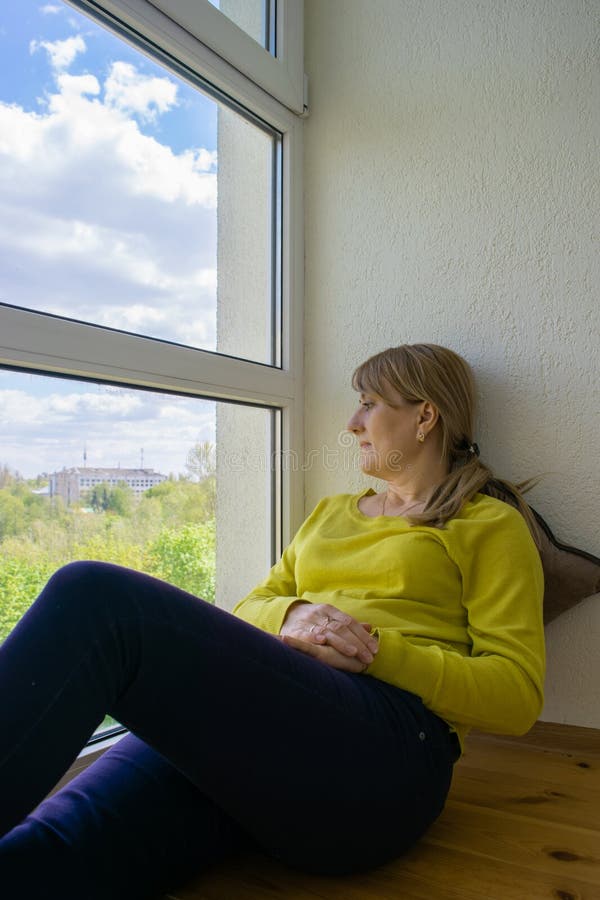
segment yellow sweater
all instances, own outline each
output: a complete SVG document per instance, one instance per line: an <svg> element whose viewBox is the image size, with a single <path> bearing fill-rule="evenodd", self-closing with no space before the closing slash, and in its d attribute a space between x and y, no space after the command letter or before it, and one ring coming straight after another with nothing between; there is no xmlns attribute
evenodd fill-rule
<svg viewBox="0 0 600 900"><path fill-rule="evenodd" d="M500 501L478 493L444 529L409 524L404 517L368 517L358 510L358 500L373 490L356 495L343 494L324 498L309 516L266 579L234 608L235 615L270 633L278 634L289 606L298 598L315 603L330 603L359 621L371 623L379 641L379 652L365 673L419 695L425 705L457 731L461 745L470 726L493 732L523 734L533 725L542 707L545 656L542 614L543 574L540 559L524 519L517 510Z"/></svg>

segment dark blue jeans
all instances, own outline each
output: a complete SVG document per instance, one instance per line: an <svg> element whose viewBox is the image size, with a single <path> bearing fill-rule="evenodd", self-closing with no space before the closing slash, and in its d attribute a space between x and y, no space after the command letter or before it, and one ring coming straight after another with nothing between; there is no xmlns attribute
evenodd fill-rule
<svg viewBox="0 0 600 900"><path fill-rule="evenodd" d="M292 866L315 872L338 874L376 866L398 855L421 835L442 810L458 751L456 739L444 722L425 708L419 698L368 676L343 673L287 647L277 639L176 588L136 572L103 563L73 563L58 571L0 649L0 894L25 900L108 900L155 897L241 845L259 846ZM40 804L108 712L131 732L72 782Z"/></svg>

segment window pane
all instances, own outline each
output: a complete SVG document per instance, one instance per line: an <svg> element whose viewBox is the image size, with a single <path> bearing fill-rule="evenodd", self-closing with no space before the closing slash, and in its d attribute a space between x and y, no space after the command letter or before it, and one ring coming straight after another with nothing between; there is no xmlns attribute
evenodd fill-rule
<svg viewBox="0 0 600 900"><path fill-rule="evenodd" d="M4 640L53 572L64 563L78 559L105 560L150 573L229 609L263 577L270 566L270 441L272 412L263 409L8 371L0 371L0 426L3 436L0 454L0 641Z"/></svg>
<svg viewBox="0 0 600 900"><path fill-rule="evenodd" d="M263 47L273 53L275 52L270 34L269 12L271 7L275 7L275 0L225 0L209 0L210 3L221 11L239 27Z"/></svg>
<svg viewBox="0 0 600 900"><path fill-rule="evenodd" d="M34 0L8 0L0 10L0 298L11 304L271 364L278 364L274 328L278 287L273 274L276 270L279 136L223 106L62 2L41 4Z"/></svg>

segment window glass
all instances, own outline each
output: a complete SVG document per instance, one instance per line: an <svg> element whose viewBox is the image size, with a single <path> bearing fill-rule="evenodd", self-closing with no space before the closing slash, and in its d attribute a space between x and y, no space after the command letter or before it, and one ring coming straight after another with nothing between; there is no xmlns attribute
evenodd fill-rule
<svg viewBox="0 0 600 900"><path fill-rule="evenodd" d="M193 594L229 609L265 575L270 564L271 410L10 371L0 369L0 426L3 437L0 452L0 640L4 640L53 572L63 564L78 559L104 560L143 571L168 581ZM218 554L221 535L228 554ZM231 546L236 547L235 559L231 559Z"/></svg>
<svg viewBox="0 0 600 900"><path fill-rule="evenodd" d="M275 50L272 44L270 32L270 15L275 5L275 0L209 0L209 2L223 13L247 34L263 47L274 54Z"/></svg>
<svg viewBox="0 0 600 900"><path fill-rule="evenodd" d="M0 9L0 298L2 302L143 335L277 365L278 273L279 135L219 103L62 2L41 3L36 0L7 0Z"/></svg>

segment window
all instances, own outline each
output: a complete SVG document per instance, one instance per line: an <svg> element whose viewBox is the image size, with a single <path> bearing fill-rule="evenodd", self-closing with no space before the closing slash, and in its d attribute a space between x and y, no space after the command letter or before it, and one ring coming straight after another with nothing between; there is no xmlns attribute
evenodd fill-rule
<svg viewBox="0 0 600 900"><path fill-rule="evenodd" d="M62 3L12 0L1 10L0 149L0 220L11 224L0 231L0 416L4 438L0 458L0 555L16 569L26 560L56 566L57 543L68 540L57 528L49 545L48 521L63 516L73 558L87 542L97 556L119 562L136 553L139 567L150 571L167 532L188 531L213 519L214 601L229 608L262 576L290 538L303 513L300 466L280 466L281 457L300 459L302 384L301 120L244 73L222 59L202 36L203 14L184 28L144 0ZM189 501L188 517L168 517L187 490L194 497L209 492L209 476L214 478L213 516L196 522L203 503ZM241 28L204 0L188 9L210 7L232 57ZM0 591L0 622L6 631L15 618L10 588ZM144 518L151 530L126 550L127 528ZM188 588L202 595L201 577L192 573ZM213 476L205 469L210 446L215 452Z"/></svg>

